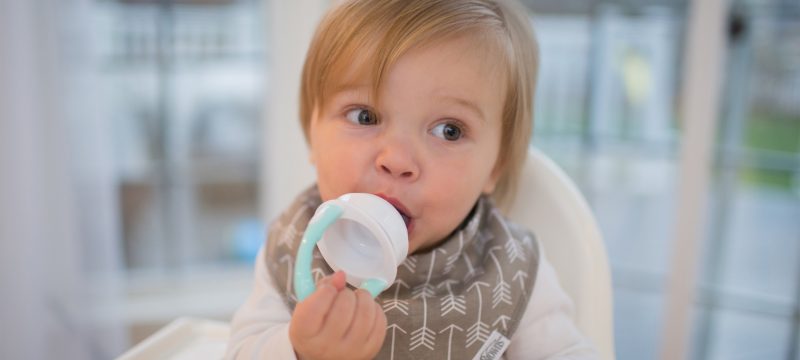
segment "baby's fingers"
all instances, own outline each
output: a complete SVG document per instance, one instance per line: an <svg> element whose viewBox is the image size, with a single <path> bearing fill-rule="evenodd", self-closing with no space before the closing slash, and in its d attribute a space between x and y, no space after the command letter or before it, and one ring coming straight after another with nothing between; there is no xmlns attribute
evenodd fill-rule
<svg viewBox="0 0 800 360"><path fill-rule="evenodd" d="M343 290L346 285L346 274L342 271L338 271L333 274L322 279L321 282L326 282L332 285L339 291Z"/></svg>
<svg viewBox="0 0 800 360"><path fill-rule="evenodd" d="M369 334L373 329L376 316L375 307L378 306L374 301L369 293L366 290L360 289L355 291L356 299L356 308L353 320L345 336L345 342L349 342L363 344L366 340Z"/></svg>
<svg viewBox="0 0 800 360"><path fill-rule="evenodd" d="M330 339L342 340L354 317L356 306L356 295L352 290L347 289L338 292L326 318L320 336Z"/></svg>
<svg viewBox="0 0 800 360"><path fill-rule="evenodd" d="M323 278L317 285L317 289L310 295L296 306L292 319L290 330L294 335L306 337L315 336L320 330L339 290L339 283L343 283L343 278L344 274L337 272L336 274Z"/></svg>
<svg viewBox="0 0 800 360"><path fill-rule="evenodd" d="M380 305L376 304L373 308L374 314L374 320L372 324L372 328L364 345L364 351L369 354L368 358L374 358L381 349L386 334L387 320L385 314Z"/></svg>

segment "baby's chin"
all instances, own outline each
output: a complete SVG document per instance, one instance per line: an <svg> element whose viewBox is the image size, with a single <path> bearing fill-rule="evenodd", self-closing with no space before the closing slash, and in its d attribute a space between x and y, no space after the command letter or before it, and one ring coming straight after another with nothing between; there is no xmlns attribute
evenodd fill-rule
<svg viewBox="0 0 800 360"><path fill-rule="evenodd" d="M436 239L424 239L412 236L409 240L408 254L411 255L417 253L423 253L435 247L441 243L446 240L446 238Z"/></svg>

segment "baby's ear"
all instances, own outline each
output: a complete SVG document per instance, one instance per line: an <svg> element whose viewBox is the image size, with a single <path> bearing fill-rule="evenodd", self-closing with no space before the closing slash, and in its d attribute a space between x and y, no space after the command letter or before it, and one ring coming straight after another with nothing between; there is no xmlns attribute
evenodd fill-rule
<svg viewBox="0 0 800 360"><path fill-rule="evenodd" d="M311 129L314 125L314 121L315 122L318 115L318 111L316 107L315 107L311 114L311 118L308 125L308 132L306 135L308 140L309 160L310 164L315 167L317 158L311 140Z"/></svg>
<svg viewBox="0 0 800 360"><path fill-rule="evenodd" d="M491 195L494 191L496 186L496 182L492 182L494 183L487 183L483 189L482 193L486 195Z"/></svg>
<svg viewBox="0 0 800 360"><path fill-rule="evenodd" d="M482 190L482 193L488 195L492 194L495 190L498 181L501 173L500 167L496 166L492 171L487 181Z"/></svg>
<svg viewBox="0 0 800 360"><path fill-rule="evenodd" d="M310 164L314 167L316 167L316 165L318 158L317 152L313 145L311 141L309 141L307 146L308 150L308 159Z"/></svg>

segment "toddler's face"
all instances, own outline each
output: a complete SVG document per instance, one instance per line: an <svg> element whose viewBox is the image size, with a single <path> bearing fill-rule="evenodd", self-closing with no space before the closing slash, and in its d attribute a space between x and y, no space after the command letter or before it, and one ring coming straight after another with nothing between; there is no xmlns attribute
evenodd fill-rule
<svg viewBox="0 0 800 360"><path fill-rule="evenodd" d="M501 67L492 63L492 57L465 37L409 51L389 69L380 89L380 103L369 103L370 83L348 84L330 95L326 105L316 110L310 125L311 159L316 166L318 186L323 200L328 200L350 192L363 192L376 194L389 200L404 215L409 231L409 254L430 247L447 237L466 217L480 194L492 192L497 180L495 166L500 146L501 116L505 91Z"/></svg>

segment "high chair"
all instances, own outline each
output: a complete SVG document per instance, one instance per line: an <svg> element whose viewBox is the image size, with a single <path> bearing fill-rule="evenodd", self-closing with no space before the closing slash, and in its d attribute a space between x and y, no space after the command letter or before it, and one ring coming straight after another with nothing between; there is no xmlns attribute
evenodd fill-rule
<svg viewBox="0 0 800 360"><path fill-rule="evenodd" d="M508 214L513 221L534 231L549 260L555 268L562 286L575 303L575 320L578 327L597 349L603 359L609 360L614 359L611 280L607 256L600 232L590 209L575 185L557 165L538 149L532 149L522 171L520 185L515 203ZM127 360L146 359L222 359L230 327L226 323L201 319L181 318L173 322L124 354L119 359Z"/></svg>
<svg viewBox="0 0 800 360"><path fill-rule="evenodd" d="M523 168L515 201L507 215L516 223L533 230L548 259L555 269L562 287L573 300L575 307L575 322L584 335L588 337L604 359L614 359L612 288L608 259L602 237L593 215L586 201L570 178L550 159L538 149L532 148Z"/></svg>

